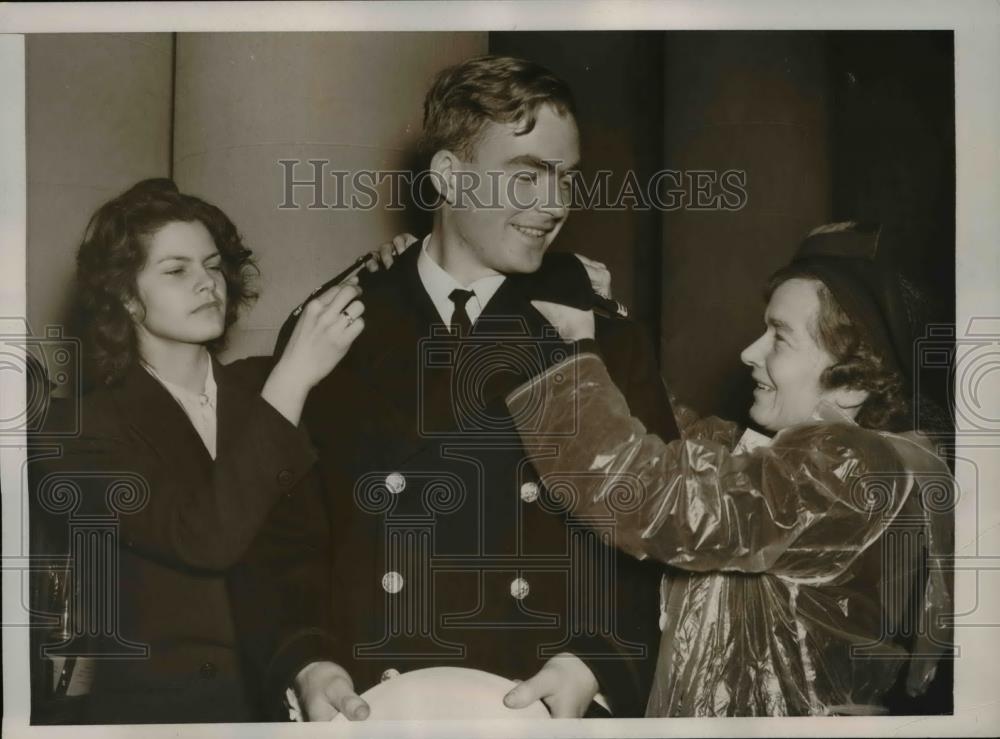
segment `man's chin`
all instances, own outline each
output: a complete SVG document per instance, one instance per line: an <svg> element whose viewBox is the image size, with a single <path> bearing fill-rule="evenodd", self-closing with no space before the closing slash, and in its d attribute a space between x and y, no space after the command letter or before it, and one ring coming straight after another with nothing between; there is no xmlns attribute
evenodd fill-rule
<svg viewBox="0 0 1000 739"><path fill-rule="evenodd" d="M536 272L541 268L545 254L547 248L543 248L529 253L521 260L522 270L523 273L532 273Z"/></svg>
<svg viewBox="0 0 1000 739"><path fill-rule="evenodd" d="M538 271L542 265L542 257L535 259L530 258L518 260L516 263L505 265L504 270L498 270L505 274L532 274Z"/></svg>

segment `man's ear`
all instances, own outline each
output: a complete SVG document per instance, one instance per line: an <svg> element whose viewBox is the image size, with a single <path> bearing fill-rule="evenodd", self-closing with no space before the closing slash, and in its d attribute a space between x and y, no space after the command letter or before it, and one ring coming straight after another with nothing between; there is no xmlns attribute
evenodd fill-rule
<svg viewBox="0 0 1000 739"><path fill-rule="evenodd" d="M449 204L454 207L456 200L455 172L459 159L451 150L443 149L436 152L433 156L430 163L430 179L439 196Z"/></svg>

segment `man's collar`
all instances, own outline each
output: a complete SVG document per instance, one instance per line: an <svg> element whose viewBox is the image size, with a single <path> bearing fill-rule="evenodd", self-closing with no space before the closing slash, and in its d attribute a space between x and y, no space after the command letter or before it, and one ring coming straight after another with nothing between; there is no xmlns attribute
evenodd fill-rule
<svg viewBox="0 0 1000 739"><path fill-rule="evenodd" d="M470 290L474 292L480 304L484 308L504 282L507 276L500 274L487 276L474 281L467 286L461 284L432 258L428 251L430 234L423 239L421 246L421 251L418 257L417 268L421 281L435 305L451 305L449 296L454 289Z"/></svg>

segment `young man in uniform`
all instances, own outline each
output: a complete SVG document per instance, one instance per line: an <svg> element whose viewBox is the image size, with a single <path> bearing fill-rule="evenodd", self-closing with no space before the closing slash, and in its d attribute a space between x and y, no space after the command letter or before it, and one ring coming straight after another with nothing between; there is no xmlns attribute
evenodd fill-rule
<svg viewBox="0 0 1000 739"><path fill-rule="evenodd" d="M391 269L363 279L366 328L343 363L313 390L303 417L319 453L331 530L329 540L305 539L296 521L305 507L280 504L232 581L238 622L266 701L278 711L282 697L306 720L367 717L369 708L357 694L400 671L447 665L474 668L524 681L504 699L511 709L542 700L554 717L643 715L659 640L657 569L615 553L612 542L567 519L564 495L572 494L572 479L559 489L541 487L503 401L505 393L572 350L529 303L554 291L586 303L590 288L586 273L574 256L546 253L569 215L571 179L579 161L579 137L569 88L540 65L512 58L483 56L439 73L425 101L424 132L432 182L440 198L431 233L400 255ZM616 381L651 431L669 440L678 434L648 341L635 323L611 319L600 322L596 338Z"/></svg>

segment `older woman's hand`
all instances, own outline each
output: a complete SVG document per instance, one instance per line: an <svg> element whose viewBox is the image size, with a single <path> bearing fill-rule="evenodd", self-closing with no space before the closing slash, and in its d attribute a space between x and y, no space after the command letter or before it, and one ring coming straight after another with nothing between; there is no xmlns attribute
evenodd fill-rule
<svg viewBox="0 0 1000 739"><path fill-rule="evenodd" d="M611 299L611 283L612 279L610 271L604 263L591 259L580 254L575 254L578 260L584 265L591 283L591 286L595 293L607 299Z"/></svg>
<svg viewBox="0 0 1000 739"><path fill-rule="evenodd" d="M585 339L593 339L595 335L595 320L593 311L585 311L560 304L543 301L531 301L532 305L539 311L546 320L554 326L565 341L577 341Z"/></svg>

